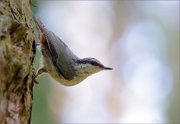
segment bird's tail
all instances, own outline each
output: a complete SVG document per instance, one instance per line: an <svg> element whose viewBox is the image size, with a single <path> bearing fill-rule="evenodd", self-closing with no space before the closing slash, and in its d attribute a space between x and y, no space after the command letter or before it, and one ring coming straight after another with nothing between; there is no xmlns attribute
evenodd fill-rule
<svg viewBox="0 0 180 124"><path fill-rule="evenodd" d="M34 16L33 17L33 18L35 22L38 26L38 28L42 31L40 32L44 32L45 28L46 29L44 25L40 20L40 19Z"/></svg>
<svg viewBox="0 0 180 124"><path fill-rule="evenodd" d="M49 31L45 28L44 24L40 21L41 20L36 17L34 15L33 18L36 24L42 33L40 36L40 42L42 47L45 47L46 45L46 37L45 39L46 32L47 32Z"/></svg>

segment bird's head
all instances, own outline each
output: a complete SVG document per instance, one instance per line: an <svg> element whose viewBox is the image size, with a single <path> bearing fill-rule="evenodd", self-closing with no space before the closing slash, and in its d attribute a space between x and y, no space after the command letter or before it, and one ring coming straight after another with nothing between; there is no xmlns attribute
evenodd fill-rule
<svg viewBox="0 0 180 124"><path fill-rule="evenodd" d="M89 75L96 73L103 70L112 70L112 68L104 66L101 62L94 58L83 58L85 59L80 59L78 60L78 64L79 66L78 67L81 73L83 73Z"/></svg>

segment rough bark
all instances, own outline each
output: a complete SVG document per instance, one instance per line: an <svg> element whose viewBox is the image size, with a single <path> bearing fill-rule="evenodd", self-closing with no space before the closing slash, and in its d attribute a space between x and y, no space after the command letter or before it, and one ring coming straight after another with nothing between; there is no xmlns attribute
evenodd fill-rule
<svg viewBox="0 0 180 124"><path fill-rule="evenodd" d="M33 83L32 79L33 73L33 69L32 65L34 60L35 48L35 44L33 32L32 14L29 0L0 0L0 124L27 124L31 122L32 100L33 95L32 89L33 91Z"/></svg>

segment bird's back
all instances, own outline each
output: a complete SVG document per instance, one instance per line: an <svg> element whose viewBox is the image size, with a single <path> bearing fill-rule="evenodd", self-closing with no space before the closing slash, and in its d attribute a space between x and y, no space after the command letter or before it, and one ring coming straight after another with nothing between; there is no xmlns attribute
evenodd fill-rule
<svg viewBox="0 0 180 124"><path fill-rule="evenodd" d="M53 64L56 68L60 75L62 75L65 79L70 80L72 80L76 74L76 73L73 66L78 58L68 47L63 41L52 32L46 29L45 27L39 19L35 18L35 22L36 22L39 28L43 34L44 36L43 40L41 40L42 53L46 56L50 58Z"/></svg>

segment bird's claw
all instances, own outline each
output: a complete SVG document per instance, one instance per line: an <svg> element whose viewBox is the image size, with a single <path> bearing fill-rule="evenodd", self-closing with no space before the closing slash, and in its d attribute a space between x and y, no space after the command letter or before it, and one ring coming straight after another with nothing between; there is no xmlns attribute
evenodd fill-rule
<svg viewBox="0 0 180 124"><path fill-rule="evenodd" d="M39 83L36 78L37 78L37 75L33 75L32 79L35 84L39 84Z"/></svg>

